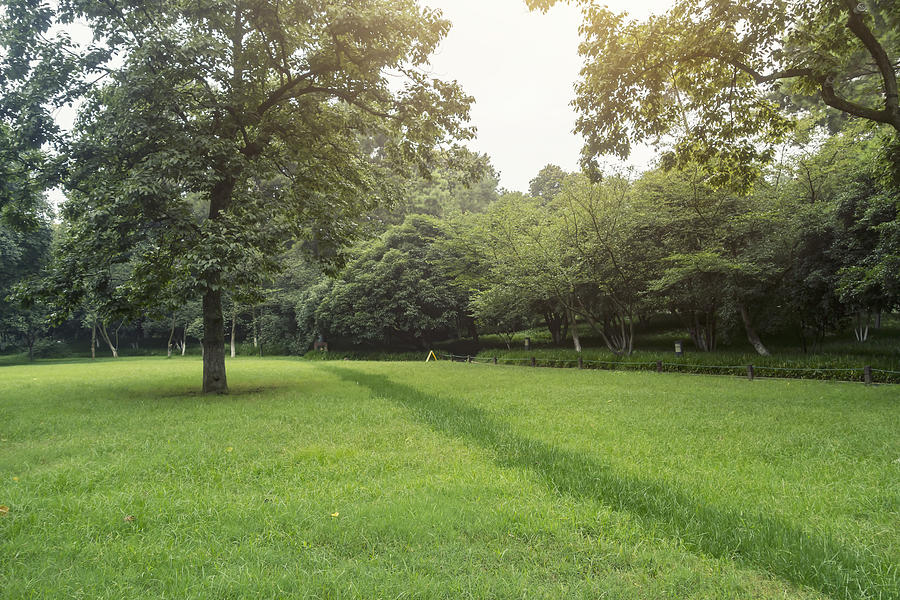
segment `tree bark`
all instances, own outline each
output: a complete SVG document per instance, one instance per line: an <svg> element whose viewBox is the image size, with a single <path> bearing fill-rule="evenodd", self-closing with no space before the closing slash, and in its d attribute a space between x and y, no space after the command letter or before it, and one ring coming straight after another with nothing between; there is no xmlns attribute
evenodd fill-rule
<svg viewBox="0 0 900 600"><path fill-rule="evenodd" d="M176 321L175 320L175 313L173 312L172 324L171 326L170 333L167 344L167 358L171 358L172 355L173 341L175 330Z"/></svg>
<svg viewBox="0 0 900 600"><path fill-rule="evenodd" d="M562 325L562 318L557 314L550 311L544 314L545 323L550 333L554 345L559 345L563 342Z"/></svg>
<svg viewBox="0 0 900 600"><path fill-rule="evenodd" d="M113 358L118 358L118 345L113 343L108 334L107 328L105 322L101 322L99 327L101 336L107 344L111 351Z"/></svg>
<svg viewBox="0 0 900 600"><path fill-rule="evenodd" d="M572 336L574 348L579 354L582 350L582 347L580 341L575 314L572 310L568 309L567 312L569 317Z"/></svg>
<svg viewBox="0 0 900 600"><path fill-rule="evenodd" d="M202 392L207 393L226 394L228 391L225 364L225 336L224 329L225 323L222 302L221 271L217 269L205 273L206 288L202 300L203 326L203 379ZM209 215L210 221L217 221L230 204L236 181L234 175L223 169L222 179L211 189Z"/></svg>
<svg viewBox="0 0 900 600"><path fill-rule="evenodd" d="M771 354L764 345L758 335L752 324L749 313L746 307L743 303L739 303L739 309L748 340L760 356L768 356Z"/></svg>
<svg viewBox="0 0 900 600"><path fill-rule="evenodd" d="M855 335L858 342L863 343L867 341L869 329L869 321L870 315L866 310L865 315L865 319L863 319L863 315L864 311L857 311L857 321L854 330Z"/></svg>
<svg viewBox="0 0 900 600"><path fill-rule="evenodd" d="M222 307L222 290L214 281L207 289L203 297L202 306L203 315L204 335L202 342L203 350L203 393L211 393L224 394L228 392L225 365L225 354L224 319Z"/></svg>
<svg viewBox="0 0 900 600"><path fill-rule="evenodd" d="M96 360L96 351L97 341L96 336L97 326L96 319L94 319L92 326L91 351L92 360Z"/></svg>
<svg viewBox="0 0 900 600"><path fill-rule="evenodd" d="M230 354L231 358L235 358L236 354L236 326L237 310L237 306L235 305L233 312L231 327L230 346Z"/></svg>

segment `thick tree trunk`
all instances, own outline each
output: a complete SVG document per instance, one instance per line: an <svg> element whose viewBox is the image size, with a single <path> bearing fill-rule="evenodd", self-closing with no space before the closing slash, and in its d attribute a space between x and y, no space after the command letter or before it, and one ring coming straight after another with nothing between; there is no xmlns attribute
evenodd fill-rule
<svg viewBox="0 0 900 600"><path fill-rule="evenodd" d="M203 393L214 393L223 394L228 392L225 365L225 358L224 319L222 307L222 291L217 281L213 281L204 294L202 304L204 335L202 342L203 350Z"/></svg>
<svg viewBox="0 0 900 600"><path fill-rule="evenodd" d="M752 324L749 313L746 307L743 303L739 303L739 309L748 340L760 356L768 356L771 354L764 345L759 337Z"/></svg>
<svg viewBox="0 0 900 600"><path fill-rule="evenodd" d="M202 343L203 351L203 393L214 393L223 394L228 392L225 365L225 358L224 319L222 307L222 289L214 282L215 289L208 287L203 297L202 305L204 332Z"/></svg>
<svg viewBox="0 0 900 600"><path fill-rule="evenodd" d="M225 323L222 302L221 271L208 271L205 276L206 286L202 302L203 334L202 346L203 358L203 393L211 393L224 394L228 392L225 364ZM227 208L231 201L236 181L234 175L229 171L223 169L223 178L211 189L209 215L210 221L216 221Z"/></svg>
<svg viewBox="0 0 900 600"><path fill-rule="evenodd" d="M185 356L186 352L187 324L185 324L183 331L181 349L181 356Z"/></svg>

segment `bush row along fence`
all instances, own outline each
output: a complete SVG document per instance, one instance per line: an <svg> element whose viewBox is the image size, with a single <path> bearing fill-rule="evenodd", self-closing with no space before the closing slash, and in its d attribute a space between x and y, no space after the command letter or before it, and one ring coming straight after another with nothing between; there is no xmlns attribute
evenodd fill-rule
<svg viewBox="0 0 900 600"><path fill-rule="evenodd" d="M900 371L873 368L869 366L854 368L830 368L780 367L753 365L703 365L657 361L631 362L586 360L579 357L577 360L559 359L542 359L535 356L528 358L509 358L462 355L442 353L440 358L457 362L465 362L475 364L508 364L535 367L646 371L723 375L747 377L751 381L757 377L823 380L850 381L862 382L868 385L881 383L890 384L900 384Z"/></svg>

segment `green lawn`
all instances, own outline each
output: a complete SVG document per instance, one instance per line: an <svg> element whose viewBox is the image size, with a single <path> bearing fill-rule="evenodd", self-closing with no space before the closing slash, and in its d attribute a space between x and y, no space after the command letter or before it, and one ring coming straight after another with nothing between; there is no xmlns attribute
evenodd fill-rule
<svg viewBox="0 0 900 600"><path fill-rule="evenodd" d="M440 363L371 363L244 359L229 361L230 397L200 397L200 360L148 358L0 366L0 504L10 509L0 520L0 598L900 598L900 387L839 383L739 379L668 374L565 370Z"/></svg>

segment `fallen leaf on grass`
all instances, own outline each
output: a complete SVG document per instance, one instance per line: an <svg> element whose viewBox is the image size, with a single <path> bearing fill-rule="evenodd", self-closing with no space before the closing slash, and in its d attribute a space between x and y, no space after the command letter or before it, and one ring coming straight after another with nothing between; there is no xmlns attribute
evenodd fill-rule
<svg viewBox="0 0 900 600"><path fill-rule="evenodd" d="M231 452L233 451L233 447L227 447L226 450L226 452Z"/></svg>
<svg viewBox="0 0 900 600"><path fill-rule="evenodd" d="M333 518L337 518L339 516L339 512L334 512L336 513L332 513L331 516Z"/></svg>
<svg viewBox="0 0 900 600"><path fill-rule="evenodd" d="M12 477L12 479L14 482L18 482L19 480L19 478L17 477Z"/></svg>
<svg viewBox="0 0 900 600"><path fill-rule="evenodd" d="M127 522L134 522L135 520L135 516L133 515L128 515L124 517L124 521Z"/></svg>
<svg viewBox="0 0 900 600"><path fill-rule="evenodd" d="M5 516L9 511L9 507L4 505L0 505L0 516Z"/></svg>

